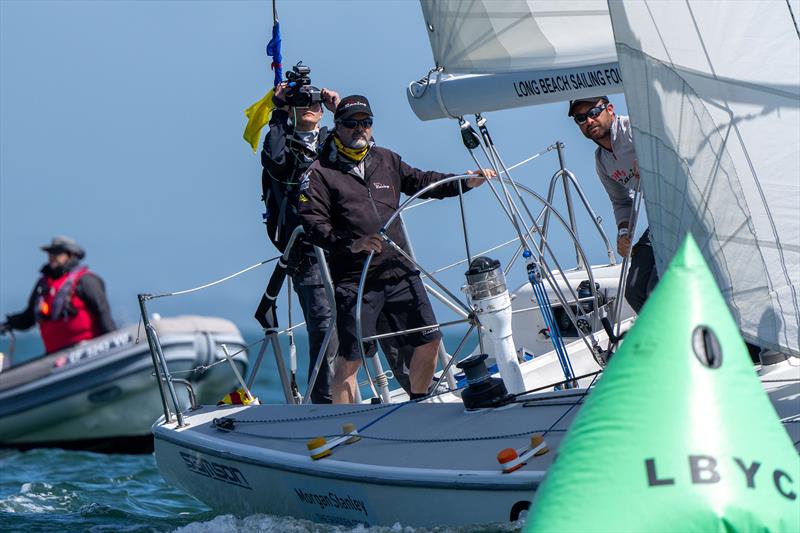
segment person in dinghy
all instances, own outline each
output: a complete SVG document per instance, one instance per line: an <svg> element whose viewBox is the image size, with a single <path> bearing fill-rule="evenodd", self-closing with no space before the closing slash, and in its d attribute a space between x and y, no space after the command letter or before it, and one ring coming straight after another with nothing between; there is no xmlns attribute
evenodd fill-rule
<svg viewBox="0 0 800 533"><path fill-rule="evenodd" d="M5 323L0 325L0 331L17 330L26 330L38 324L47 355L48 354L115 330L116 326L111 316L103 280L79 262L86 256L85 251L74 239L64 236L53 237L50 244L40 247L48 256L48 261L41 269L42 275L37 282L30 296L27 308L20 313L8 315Z"/></svg>
<svg viewBox="0 0 800 533"><path fill-rule="evenodd" d="M432 382L441 333L417 269L397 251L385 244L377 232L399 207L401 192L410 195L435 182L454 175L416 169L403 162L399 154L375 145L372 137L373 115L368 99L360 95L351 95L341 100L336 109L334 131L325 144L320 156L301 178L299 200L301 220L310 241L330 252L330 268L335 288L337 323L340 345L334 373L333 403L353 403L356 398L356 375L361 363L355 317L357 290L364 262L370 252L374 252L363 296L362 313L362 332L364 337L375 335L379 316L388 321L395 331L427 327L420 331L404 335L399 341L414 348L410 369L411 400L425 397ZM496 175L491 169L467 172L476 176L462 182L463 191L468 191ZM425 197L442 198L459 195L459 182L453 181L431 190ZM409 251L399 220L387 229L387 236L398 246ZM377 349L373 341L368 348L368 354Z"/></svg>

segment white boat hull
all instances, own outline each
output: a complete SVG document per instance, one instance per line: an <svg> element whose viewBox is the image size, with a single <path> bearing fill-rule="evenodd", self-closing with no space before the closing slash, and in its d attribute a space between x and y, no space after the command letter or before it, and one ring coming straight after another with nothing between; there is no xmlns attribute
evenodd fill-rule
<svg viewBox="0 0 800 533"><path fill-rule="evenodd" d="M524 407L518 404L498 417L498 410L466 414L462 405L452 404L408 405L388 416L383 426L370 431L371 435L422 437L419 442L399 444L365 439L351 445L340 444L330 456L317 461L309 458L303 438L276 441L270 438L278 428L243 429L250 437L214 430L210 420L222 416L280 419L288 413L331 413L344 406L255 406L219 409L205 408L201 413L184 413L191 419L190 426L178 429L174 424L154 425L156 460L164 478L219 511L244 516L260 513L290 516L351 527L357 524L424 527L508 522L523 518L533 494L555 454L549 453L532 460L527 468L505 475L494 457L502 448L524 446L530 438L523 436L481 440L473 437L484 433L497 435L493 430L518 418ZM334 415L321 426L315 421L280 426L291 434L340 432L341 421L361 422L375 417L372 406L363 406L363 414ZM571 416L559 422L557 431L547 437L548 445L557 446ZM426 439L450 436L453 442L427 442ZM423 432L412 429L416 424L426 428ZM557 408L544 408L550 417Z"/></svg>

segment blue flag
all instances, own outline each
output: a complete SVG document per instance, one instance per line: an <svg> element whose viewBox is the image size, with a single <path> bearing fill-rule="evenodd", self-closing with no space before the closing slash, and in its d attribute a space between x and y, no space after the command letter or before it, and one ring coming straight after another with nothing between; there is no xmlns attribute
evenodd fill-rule
<svg viewBox="0 0 800 533"><path fill-rule="evenodd" d="M272 31L272 39L267 43L266 50L267 55L273 58L271 66L275 73L274 80L274 86L277 86L283 79L282 70L281 39L280 25L277 19L274 23Z"/></svg>

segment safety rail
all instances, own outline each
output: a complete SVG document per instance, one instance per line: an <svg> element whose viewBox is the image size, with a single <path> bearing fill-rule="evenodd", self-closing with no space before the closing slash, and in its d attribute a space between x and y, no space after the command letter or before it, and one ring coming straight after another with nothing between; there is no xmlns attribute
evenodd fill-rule
<svg viewBox="0 0 800 533"><path fill-rule="evenodd" d="M461 118L460 125L465 144L478 168L483 167L473 153L473 149L479 146L497 174L502 194L492 185L494 180L486 180L498 203L517 231L517 237L491 250L516 242L520 245L503 272L507 273L523 251L530 248L536 251L544 279L582 340L598 362L603 363L600 355L603 351L593 333L600 328L600 316L603 311L591 268L579 240L569 185L573 186L606 247L610 265L616 264L616 258L608 238L600 225L601 219L595 214L574 174L565 168L563 153L564 145L559 141L517 165L507 168L500 158L486 131L483 144L477 142L470 148L467 138L472 127ZM434 388L435 391L445 378L452 379L451 367L473 330L477 330L479 344L483 352L480 321L473 310L436 278L436 274L459 265L470 263L473 257L468 234L461 182L476 176L467 174L446 178L429 185L408 198L382 226L379 233L385 242L420 271L421 277L430 281L440 292L426 284L426 290L460 316L459 320L429 325L425 327L444 327L467 323L470 327L459 343L457 349L447 362ZM428 271L417 260L412 249L408 252L394 242L388 235L388 228L399 218L403 233L407 231L402 217L403 213L433 200L417 200L435 189L453 181L459 181L459 200L466 258L437 270ZM592 297L579 297L568 281L565 272L548 242L547 233L551 214L560 222L574 246L576 254L576 267L586 269ZM552 150L557 150L560 168L551 179L547 199L510 177L511 170ZM361 306L369 267L375 253L371 251L363 264L356 301L356 333L361 340L359 344L360 356L366 367L366 356L362 342L407 334L421 328L416 328L364 337L361 321ZM559 178L563 179L568 215L568 221L553 206L555 182ZM522 196L523 191L542 204L542 211L534 217ZM592 317L587 317L580 303L588 300L593 303ZM569 291L569 298L564 294L553 271L557 273ZM590 320L591 329L587 332L579 326L579 320ZM509 192L510 187L516 194L522 211ZM514 312L536 309L544 310L544 302L535 307ZM486 121L478 115L477 119L484 131ZM528 215L530 226L524 223L522 209ZM546 255L551 258L554 268L549 267ZM534 240L533 234L539 234L538 246ZM565 369L565 377L570 378L571 366L569 372ZM376 389L372 387L373 396L378 396ZM406 242L412 243L406 232ZM367 378L373 383L367 369ZM545 219L541 225L536 221Z"/></svg>
<svg viewBox="0 0 800 533"><path fill-rule="evenodd" d="M597 329L601 307L592 272L578 237L569 185L574 188L608 249L610 264L617 263L610 243L573 173L564 167L563 143L557 142L514 166L506 167L492 144L480 147L500 178L487 181L491 191L517 232L517 237L483 251L480 255L517 243L517 248L503 272L508 273L518 258L528 249L534 250L541 266L542 277L591 353L596 354L601 350L593 332ZM459 319L428 326L445 327L461 324L470 325L452 355L440 344L439 361L443 368L434 390L446 380L449 389L455 389L456 385L452 367L473 331L477 331L479 344L482 348L481 325L473 310L435 277L442 272L470 262L473 256L467 231L463 193L459 194L466 258L429 271L417 262L402 216L404 212L428 203L433 200L418 201L420 197L447 183L476 177L468 174L449 177L432 184L406 199L380 230L382 238L421 271L427 292L459 315ZM216 281L190 289L171 293L138 295L142 321L149 346L166 421L172 423L173 415L179 426L185 425L174 383L185 385L189 392L191 408L196 410L197 404L190 382L173 376L164 357L155 327L149 321L147 301L190 293L216 285L258 267L278 261L277 269L286 270L292 248L304 232L299 226L293 233L283 254L258 263ZM249 345L262 344L247 381L238 375L238 380L248 396L260 368L268 345L272 347L286 403L308 403L334 329L327 330L321 346L304 395L299 399L293 391L293 384L287 372L279 337L290 334L305 323L291 325L291 306L289 306L289 327L280 330L277 326L264 328L264 337ZM549 245L547 235L551 214L560 223L575 246L577 265L585 267L590 283L591 297L579 297L568 281L564 270ZM547 198L543 197L527 186L511 178L510 171L553 150L558 150L560 168L551 178ZM391 401L388 380L392 373L384 371L379 357L368 357L361 341L358 348L373 397L385 402ZM367 272L374 253L370 252L364 263L359 283L356 310L356 333L362 341L378 340L411 333L417 329L381 333L368 337L362 336L361 309ZM323 285L330 304L334 325L336 309L333 286L323 251L314 246L315 256L321 268ZM555 186L560 178L564 184L568 213L566 219L553 205ZM410 250L402 249L388 237L387 230L398 218ZM275 302L283 282L270 279L264 296ZM535 217L522 197L523 193L542 204L542 209ZM201 371L230 360L235 353L216 363L177 373ZM593 301L594 316L588 318L580 302ZM591 320L592 328L588 333L578 326L578 320ZM569 295L562 292L557 275L565 282ZM540 305L512 311L516 313L543 308ZM480 168L481 164L470 149L470 155ZM523 221L522 210L528 215L529 225ZM510 189L517 195L517 202L511 197ZM372 362L374 378L367 362ZM484 129L486 119L479 118ZM549 265L548 256L552 259L553 269ZM500 191L493 184L498 182Z"/></svg>
<svg viewBox="0 0 800 533"><path fill-rule="evenodd" d="M464 144L474 162L480 167L480 163L475 155L475 148L480 147L484 156L498 176L505 174L518 200L528 217L530 228L525 222L525 218L501 179L500 183L506 204L493 187L492 190L515 229L519 238L521 248L526 248L526 240L537 251L538 261L527 248L524 253L529 261L529 278L536 293L537 289L533 279L533 272L542 273L577 332L601 366L605 363L602 350L592 336L592 346L590 346L572 311L554 280L551 269L546 262L544 252L549 253L557 270L566 282L563 270L547 241L547 235L537 221L540 217L534 217L522 196L520 184L511 178L510 171L514 167L507 167L500 156L487 127L487 120L479 114L475 114L475 121L481 133L480 137L463 117L458 117L459 126ZM546 201L534 193L535 197L544 205L541 214L548 216L551 212L557 216L574 244L576 253L576 267L585 266L589 280L597 319L605 311L601 309L591 269L579 241L568 184L564 180L564 187L570 223L568 228L562 216L553 208L552 179L551 190ZM560 170L556 175L570 176L571 181L605 243L611 264L617 264L607 236L600 225L600 220L594 213L573 174L565 169L563 153L564 144L558 141L544 151L557 150ZM566 283L577 311L581 311L581 306L577 304L579 298L570 284ZM545 301L539 302L544 316L546 308L550 307L547 297L547 292L543 292ZM559 352L558 342L560 335L556 326L554 346ZM540 244L537 248L532 233L540 233ZM565 377L569 377L568 370L564 367ZM594 320L592 331L598 326ZM566 363L569 367L568 357Z"/></svg>
<svg viewBox="0 0 800 533"><path fill-rule="evenodd" d="M175 388L174 383L186 385L192 410L197 408L197 401L190 383L184 379L174 377L170 371L160 343L156 329L151 322L147 306L148 301L162 298L182 295L191 293L208 288L231 279L251 270L275 261L280 258L275 257L255 264L223 278L200 286L185 290L167 293L156 294L140 293L137 297L139 304L141 321L148 344L157 384L164 414L165 422L169 423L173 422L173 416L179 427L185 427L181 406ZM226 353L226 359L232 366L235 372L237 372L231 355ZM194 370L196 372L200 368L206 369L213 365L202 365Z"/></svg>

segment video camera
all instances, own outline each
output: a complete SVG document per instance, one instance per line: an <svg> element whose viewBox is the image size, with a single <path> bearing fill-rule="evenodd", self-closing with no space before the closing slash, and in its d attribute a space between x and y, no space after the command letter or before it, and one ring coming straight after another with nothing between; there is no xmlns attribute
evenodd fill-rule
<svg viewBox="0 0 800 533"><path fill-rule="evenodd" d="M314 104L322 102L321 91L317 88L311 85L310 73L311 69L300 61L292 69L286 73L287 87L285 98L287 105L294 107L309 107Z"/></svg>

